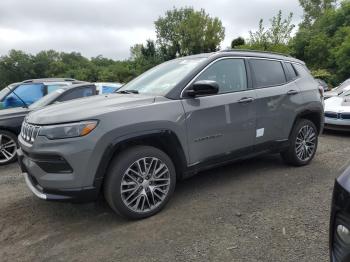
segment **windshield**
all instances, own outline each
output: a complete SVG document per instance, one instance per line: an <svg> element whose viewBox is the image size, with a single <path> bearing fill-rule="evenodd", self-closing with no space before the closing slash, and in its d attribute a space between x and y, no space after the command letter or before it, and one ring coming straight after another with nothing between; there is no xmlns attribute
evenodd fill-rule
<svg viewBox="0 0 350 262"><path fill-rule="evenodd" d="M345 88L349 88L350 90L350 79L349 79L345 81L336 88L335 89L335 90L340 91L344 90Z"/></svg>
<svg viewBox="0 0 350 262"><path fill-rule="evenodd" d="M29 106L30 109L34 109L38 108L43 107L51 103L55 99L63 93L65 89L61 88L62 89L58 89L50 93L37 101Z"/></svg>
<svg viewBox="0 0 350 262"><path fill-rule="evenodd" d="M180 82L188 74L203 61L206 59L204 58L187 58L182 59L178 59L167 62L160 65L146 72L134 80L127 84L117 91L119 92L121 91L134 90L139 92L137 93L144 94L160 95L162 96L166 94Z"/></svg>

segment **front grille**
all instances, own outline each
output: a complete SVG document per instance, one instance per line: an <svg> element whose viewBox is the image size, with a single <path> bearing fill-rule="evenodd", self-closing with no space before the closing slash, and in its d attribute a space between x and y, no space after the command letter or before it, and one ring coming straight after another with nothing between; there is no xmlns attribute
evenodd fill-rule
<svg viewBox="0 0 350 262"><path fill-rule="evenodd" d="M33 125L26 122L23 122L21 130L21 134L22 139L31 144L33 144L39 133L41 127Z"/></svg>
<svg viewBox="0 0 350 262"><path fill-rule="evenodd" d="M329 112L325 112L325 117L330 118L337 119L350 120L350 113L343 113Z"/></svg>
<svg viewBox="0 0 350 262"><path fill-rule="evenodd" d="M339 116L343 119L349 120L350 118L350 113L341 113L341 116Z"/></svg>
<svg viewBox="0 0 350 262"><path fill-rule="evenodd" d="M338 114L334 112L325 112L325 117L332 118L336 118L334 119L338 118Z"/></svg>

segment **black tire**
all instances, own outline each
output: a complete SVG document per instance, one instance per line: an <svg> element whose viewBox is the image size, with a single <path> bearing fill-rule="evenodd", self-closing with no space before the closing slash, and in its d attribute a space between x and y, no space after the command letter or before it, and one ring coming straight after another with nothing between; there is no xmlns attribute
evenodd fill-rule
<svg viewBox="0 0 350 262"><path fill-rule="evenodd" d="M7 139L12 139L14 142L16 146L17 147L13 150L17 150L18 146L18 142L17 137L16 135L8 131L2 130L0 130L0 135L2 138L2 143L6 143L5 142L9 140ZM1 142L0 145L0 166L9 164L16 161L17 157L17 155L16 153L8 160L5 159L5 157L4 153L1 152ZM5 140L6 138L6 141ZM12 151L12 148L11 149Z"/></svg>
<svg viewBox="0 0 350 262"><path fill-rule="evenodd" d="M107 176L104 182L104 194L107 202L114 211L124 217L131 219L140 219L152 216L157 213L166 205L174 191L176 183L176 173L175 168L169 156L159 149L149 146L134 146L127 149L114 157L107 172ZM123 200L121 186L125 172L137 161L145 157L148 158L158 158L168 169L167 175L169 180L170 185L168 187L167 194L164 194L164 199L153 209L143 212L137 212L128 207Z"/></svg>
<svg viewBox="0 0 350 262"><path fill-rule="evenodd" d="M306 165L310 163L314 157L317 150L318 140L318 133L317 129L315 125L312 121L305 119L299 119L295 124L291 133L289 140L289 146L287 150L283 152L281 152L281 155L284 161L288 164L296 166L302 166ZM308 127L312 129L315 133L315 138L314 142L315 144L314 149L312 153L307 159L301 159L297 154L297 147L296 149L297 138L299 134L304 127Z"/></svg>

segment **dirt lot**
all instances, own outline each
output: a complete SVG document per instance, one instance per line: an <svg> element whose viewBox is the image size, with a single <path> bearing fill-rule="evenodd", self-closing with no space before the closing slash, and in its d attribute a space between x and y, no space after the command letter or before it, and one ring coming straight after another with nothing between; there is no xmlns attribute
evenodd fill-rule
<svg viewBox="0 0 350 262"><path fill-rule="evenodd" d="M331 194L334 180L350 162L350 136L343 133L327 133L321 137L317 156L310 166L299 168L286 167L277 155L265 156L206 172L179 183L172 200L160 214L146 220L133 222L124 220L114 214L102 200L95 203L82 205L63 203L45 202L35 198L26 187L16 164L0 168L0 261L206 261L328 261L328 225Z"/></svg>

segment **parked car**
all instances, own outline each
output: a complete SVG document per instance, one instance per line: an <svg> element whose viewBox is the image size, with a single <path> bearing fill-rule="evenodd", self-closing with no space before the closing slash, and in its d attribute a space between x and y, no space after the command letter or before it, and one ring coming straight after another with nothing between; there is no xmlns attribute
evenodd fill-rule
<svg viewBox="0 0 350 262"><path fill-rule="evenodd" d="M0 109L5 109L19 107L27 107L41 98L53 91L61 87L73 84L83 83L74 79L70 79L56 78L55 79L51 78L52 79L42 79L26 80L20 83L12 84L5 88L0 91Z"/></svg>
<svg viewBox="0 0 350 262"><path fill-rule="evenodd" d="M350 91L345 91L345 92L338 96L332 97L326 100L325 103L325 128L327 129L340 130L350 130Z"/></svg>
<svg viewBox="0 0 350 262"><path fill-rule="evenodd" d="M329 91L329 86L328 85L324 80L320 79L316 79L316 80L320 85L323 89L325 93L326 92Z"/></svg>
<svg viewBox="0 0 350 262"><path fill-rule="evenodd" d="M331 97L337 96L342 94L342 93L350 90L350 79L345 80L342 84L335 88L330 91L326 92L325 91L324 98L327 99Z"/></svg>
<svg viewBox="0 0 350 262"><path fill-rule="evenodd" d="M105 82L97 82L95 83L94 83L98 89L99 93L102 94L107 94L112 93L118 90L123 84L119 83Z"/></svg>
<svg viewBox="0 0 350 262"><path fill-rule="evenodd" d="M4 165L12 162L16 159L17 141L17 137L20 132L22 123L26 115L30 112L44 107L50 105L75 99L94 95L98 94L95 84L83 83L85 84L80 84L68 85L62 86L34 103L27 107L21 107L5 109L0 111L0 165Z"/></svg>
<svg viewBox="0 0 350 262"><path fill-rule="evenodd" d="M330 250L331 262L345 262L350 261L350 168L348 168L341 176L336 179L333 192L333 196L331 214L330 231L329 229L330 237Z"/></svg>
<svg viewBox="0 0 350 262"><path fill-rule="evenodd" d="M29 114L22 125L22 131L19 137L19 162L28 187L39 198L49 200L84 201L94 200L102 191L111 208L123 216L135 219L148 217L160 211L168 201L174 191L177 180L185 178L202 170L225 164L232 161L268 152L280 153L287 163L297 166L308 165L317 151L318 135L323 129L323 103L322 92L302 61L290 57L275 54L244 51L223 51L215 53L180 58L162 64L148 71L124 86L117 93L68 102L63 105L54 105Z"/></svg>

